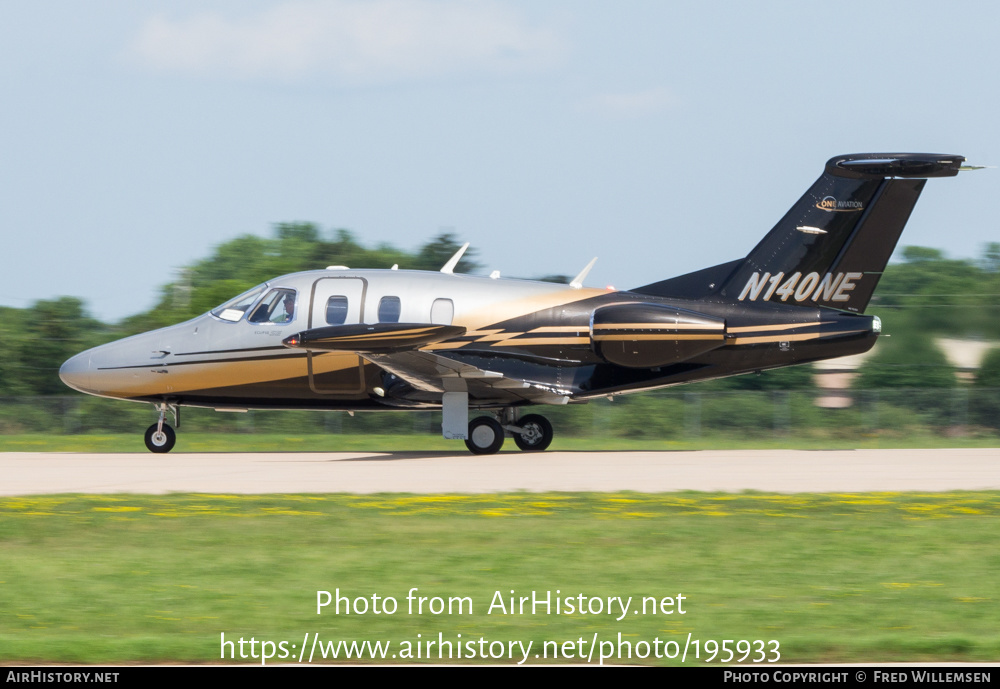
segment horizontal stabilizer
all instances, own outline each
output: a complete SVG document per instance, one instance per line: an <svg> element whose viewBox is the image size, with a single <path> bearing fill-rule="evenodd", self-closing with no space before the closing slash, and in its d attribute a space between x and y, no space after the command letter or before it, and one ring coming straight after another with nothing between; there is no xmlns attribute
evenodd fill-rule
<svg viewBox="0 0 1000 689"><path fill-rule="evenodd" d="M377 324L365 324L330 326L306 330L284 339L283 344L287 347L318 351L331 351L370 352L385 353L418 348L422 346L456 337L465 333L466 328L459 326L411 323L381 323Z"/></svg>
<svg viewBox="0 0 1000 689"><path fill-rule="evenodd" d="M696 312L648 303L614 305L599 309L594 313L591 337L596 352L611 363L634 368L649 368L683 361L723 345L725 340L725 320Z"/></svg>
<svg viewBox="0 0 1000 689"><path fill-rule="evenodd" d="M878 179L894 177L899 178L923 178L956 176L963 168L964 156L941 154L909 153L863 153L839 156L828 161L826 171L831 174L844 177L852 177Z"/></svg>

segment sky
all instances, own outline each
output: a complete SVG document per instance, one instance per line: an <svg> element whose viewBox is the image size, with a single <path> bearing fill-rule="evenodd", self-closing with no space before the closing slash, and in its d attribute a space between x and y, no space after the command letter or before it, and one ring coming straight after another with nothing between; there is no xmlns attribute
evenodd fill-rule
<svg viewBox="0 0 1000 689"><path fill-rule="evenodd" d="M813 182L833 155L866 151L917 151L965 155L972 164L1000 165L1000 40L1000 4L988 2L708 2L545 0L50 0L45 3L7 0L0 5L0 231L3 244L0 305L20 307L63 295L82 297L93 315L110 322L150 308L179 269L209 255L215 246L243 234L270 236L275 223L310 220L328 232L347 228L363 243L413 249L444 230L470 242L485 270L518 277L576 273L597 255L588 286L634 287L744 256ZM929 182L899 244L942 248L950 257L971 258L1000 237L992 212L1000 191L1000 170L987 169Z"/></svg>

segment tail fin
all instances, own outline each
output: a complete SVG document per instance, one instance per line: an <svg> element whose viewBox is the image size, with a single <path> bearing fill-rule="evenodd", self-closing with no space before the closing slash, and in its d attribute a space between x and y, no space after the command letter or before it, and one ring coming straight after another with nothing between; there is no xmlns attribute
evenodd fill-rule
<svg viewBox="0 0 1000 689"><path fill-rule="evenodd" d="M635 291L651 294L701 299L714 298L742 302L780 302L803 305L820 305L861 313L865 309L928 177L956 176L965 160L962 156L931 154L892 154L870 153L834 157L827 162L824 173L743 261L736 261L639 288Z"/></svg>

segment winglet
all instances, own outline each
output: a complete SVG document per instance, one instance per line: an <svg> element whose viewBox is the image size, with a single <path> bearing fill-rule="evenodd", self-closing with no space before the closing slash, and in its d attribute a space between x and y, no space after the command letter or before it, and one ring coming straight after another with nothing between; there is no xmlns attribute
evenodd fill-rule
<svg viewBox="0 0 1000 689"><path fill-rule="evenodd" d="M452 274L459 261L469 246L469 242L466 242L448 261L440 270L441 273Z"/></svg>
<svg viewBox="0 0 1000 689"><path fill-rule="evenodd" d="M583 285L583 281L597 261L597 257L594 257L583 269L569 284L572 289L580 289Z"/></svg>

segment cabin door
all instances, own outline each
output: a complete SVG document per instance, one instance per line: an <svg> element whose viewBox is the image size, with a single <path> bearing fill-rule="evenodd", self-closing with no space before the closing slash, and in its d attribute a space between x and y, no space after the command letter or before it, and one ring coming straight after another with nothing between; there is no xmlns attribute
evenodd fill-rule
<svg viewBox="0 0 1000 689"><path fill-rule="evenodd" d="M314 282L311 291L308 329L340 325L357 324L361 323L368 280L352 277L323 277ZM364 361L357 354L341 352L310 352L307 355L309 385L313 392L321 394L356 394L365 392Z"/></svg>

